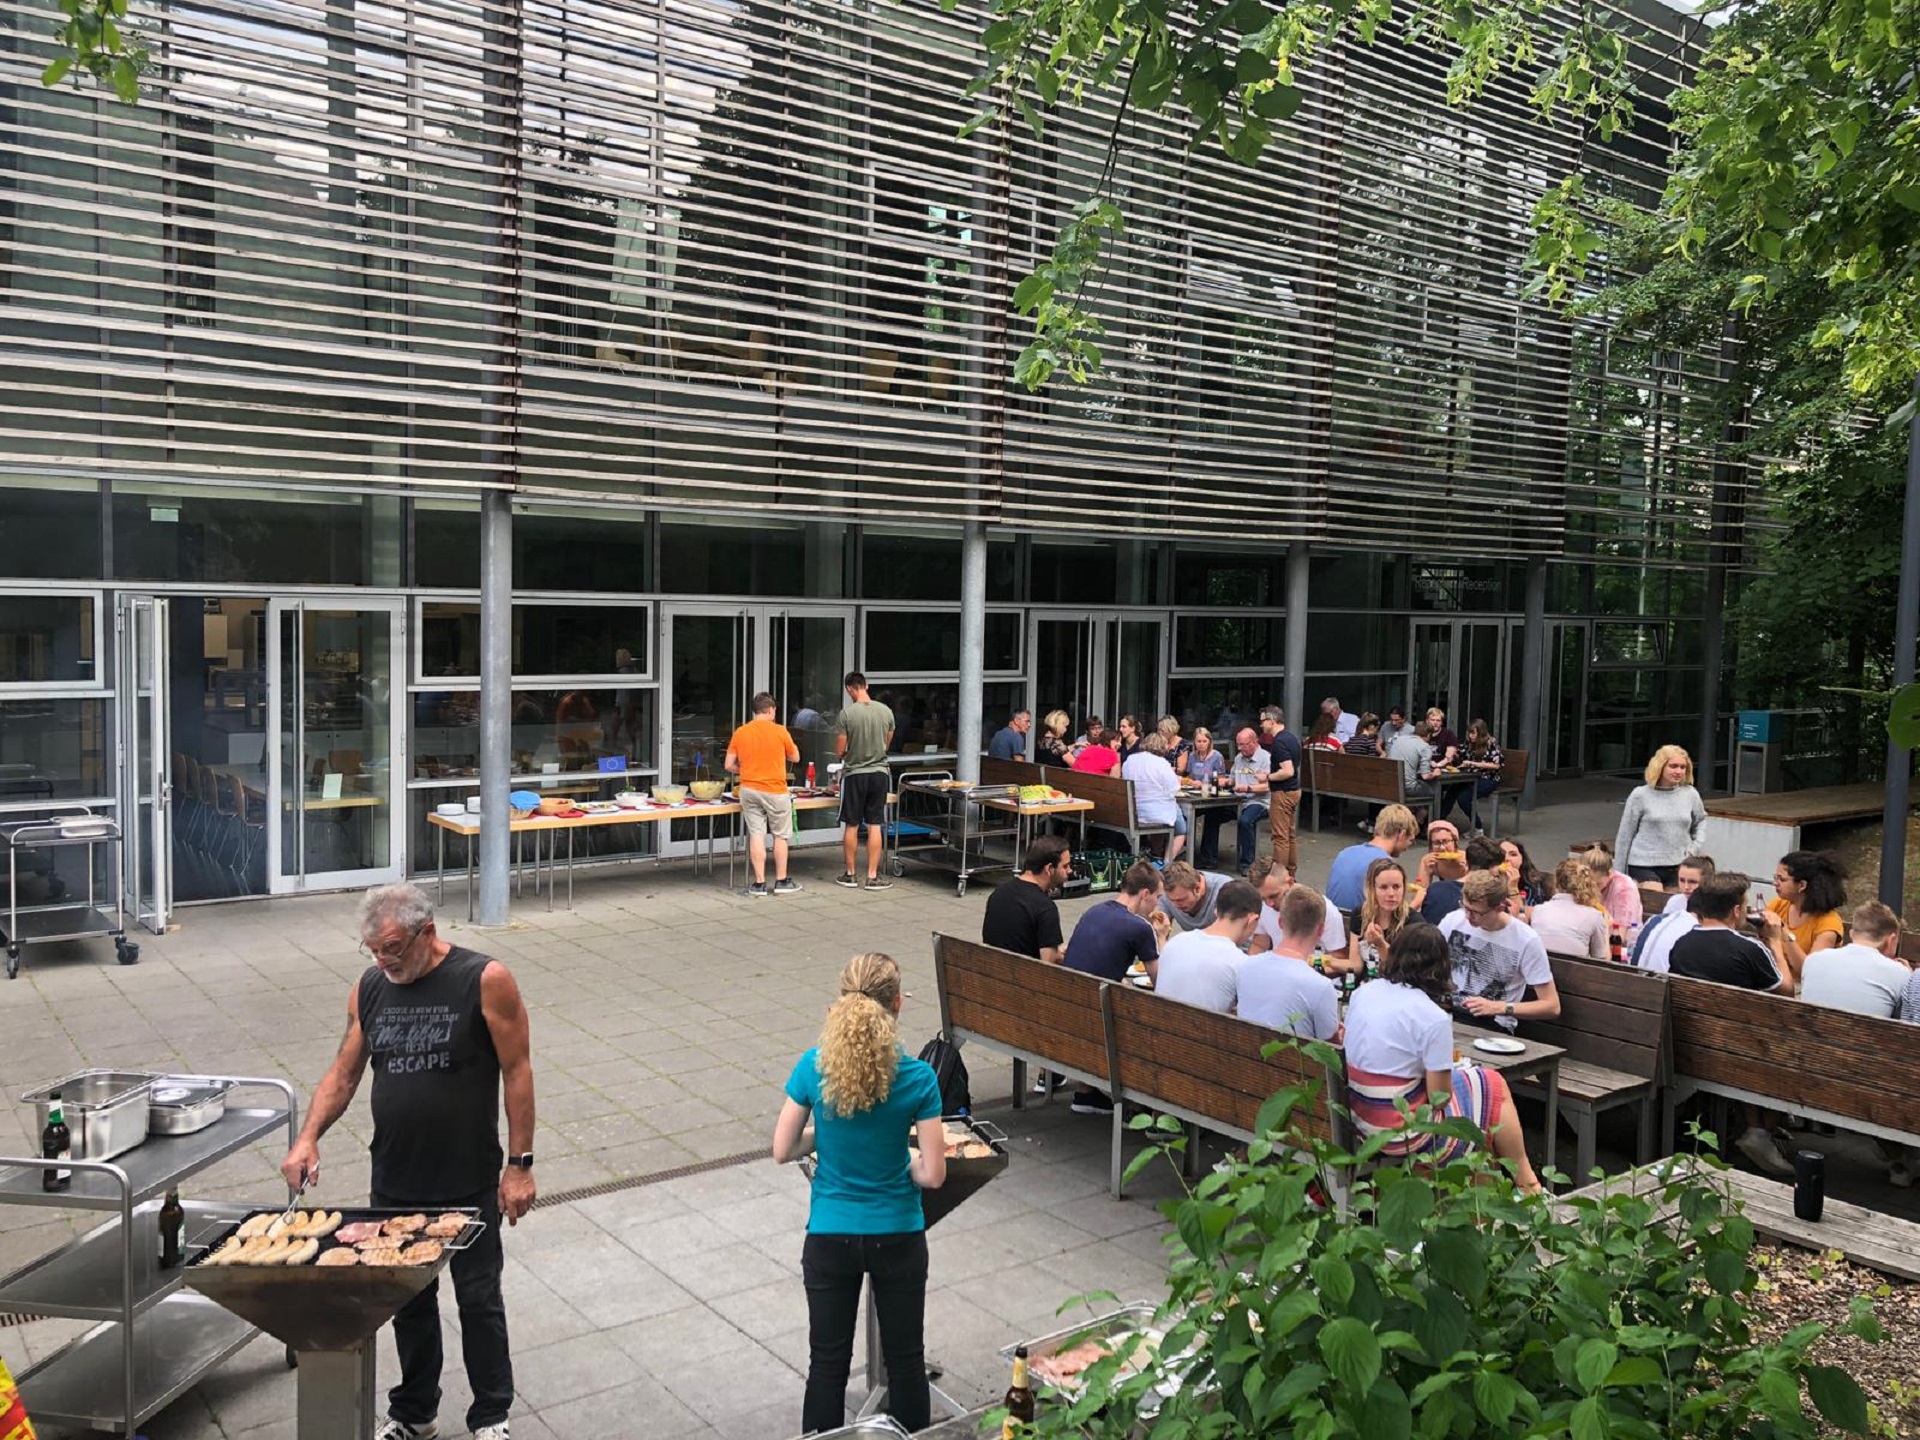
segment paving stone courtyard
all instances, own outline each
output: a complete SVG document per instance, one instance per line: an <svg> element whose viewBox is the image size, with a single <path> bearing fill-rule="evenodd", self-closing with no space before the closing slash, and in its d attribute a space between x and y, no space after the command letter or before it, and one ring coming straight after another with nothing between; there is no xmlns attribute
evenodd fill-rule
<svg viewBox="0 0 1920 1440"><path fill-rule="evenodd" d="M507 931L468 927L463 893L450 886L441 931L510 964L531 1007L539 1116L537 1174L544 1202L508 1236L505 1287L516 1361L515 1440L602 1435L780 1440L797 1432L808 1346L799 1259L809 1197L804 1176L765 1157L782 1086L798 1054L814 1041L840 967L854 951L883 949L903 962L910 990L901 1031L914 1049L938 1029L930 940L937 930L977 938L986 884L957 899L950 876L916 868L886 893L846 892L830 882L839 865L837 847L796 854L801 895L751 901L681 864L581 871L572 910L524 896ZM31 1152L32 1110L14 1103L28 1087L87 1066L287 1078L303 1102L336 1051L349 987L360 973L353 896L334 895L186 909L175 934L145 937L141 964L121 969L101 945L30 949L21 979L0 987L0 1155ZM968 1053L976 1104L1010 1133L1010 1170L932 1230L927 1332L942 1387L965 1404L988 1404L1006 1387L1001 1347L1058 1328L1061 1302L1092 1290L1158 1299L1164 1266L1158 1202L1178 1189L1171 1172L1149 1171L1121 1203L1106 1196L1107 1123L1052 1106L1006 1109L1009 1068L994 1055ZM143 1427L150 1440L277 1439L294 1433L294 1381L277 1342L258 1340ZM1586 786L1527 816L1522 837L1548 867L1572 839L1613 832L1620 798L1611 788ZM342 1206L365 1200L370 1130L366 1088L324 1144L319 1200ZM190 1198L277 1202L279 1144L260 1145L199 1176ZM0 1210L0 1275L96 1221L95 1215ZM0 1356L17 1371L85 1327L37 1319L0 1330ZM1304 836L1301 876L1316 881L1352 832ZM442 1433L459 1434L468 1392L450 1345ZM390 1341L383 1336L382 1386L396 1373ZM448 1287L442 1286L444 1324L457 1331Z"/></svg>

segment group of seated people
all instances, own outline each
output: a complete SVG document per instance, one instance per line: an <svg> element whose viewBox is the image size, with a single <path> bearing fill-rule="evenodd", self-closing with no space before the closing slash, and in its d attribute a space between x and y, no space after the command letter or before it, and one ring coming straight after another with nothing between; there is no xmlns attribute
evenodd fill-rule
<svg viewBox="0 0 1920 1440"><path fill-rule="evenodd" d="M1322 893L1299 883L1273 857L1259 859L1245 879L1182 863L1131 866L1111 900L1088 909L1068 939L1054 920L1054 947L1042 957L1116 982L1142 973L1162 996L1344 1046L1353 1110L1362 1130L1398 1127L1395 1099L1445 1098L1447 1115L1474 1118L1526 1186L1535 1183L1499 1073L1455 1063L1454 1022L1509 1031L1528 1020L1551 1020L1561 1012L1549 954L1634 964L1646 969L1789 994L1863 1014L1920 1019L1920 977L1898 954L1900 920L1877 902L1853 909L1851 944L1845 942L1843 879L1829 856L1801 850L1783 857L1772 878L1777 897L1762 907L1749 906L1750 881L1694 854L1677 866L1677 888L1657 913L1644 916L1639 886L1612 866L1611 846L1597 843L1541 874L1517 841L1468 838L1444 818L1427 825L1427 852L1411 870L1401 862L1420 834L1411 810L1394 804L1379 812L1370 838L1339 853ZM1791 1173L1764 1114L1751 1110L1738 1147L1764 1171ZM1051 905L1049 890L1068 873L1064 841L1048 838L1060 867L1029 892L1031 904ZM1082 1089L1072 1104L1081 1113L1110 1114L1108 1097ZM1912 1183L1904 1156L1891 1164L1894 1183ZM1408 1137L1408 1155L1431 1137Z"/></svg>

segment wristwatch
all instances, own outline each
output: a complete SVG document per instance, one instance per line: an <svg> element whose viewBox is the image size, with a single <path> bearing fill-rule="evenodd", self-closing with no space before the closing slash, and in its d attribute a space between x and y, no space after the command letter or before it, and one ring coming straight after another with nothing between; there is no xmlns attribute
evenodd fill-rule
<svg viewBox="0 0 1920 1440"><path fill-rule="evenodd" d="M1515 1006L1513 1002L1506 1002L1504 1013L1507 1017L1515 1017ZM531 1157L529 1156L529 1164Z"/></svg>
<svg viewBox="0 0 1920 1440"><path fill-rule="evenodd" d="M511 1155L506 1158L506 1164L511 1167L529 1170L534 1166L534 1153L530 1151L523 1154Z"/></svg>

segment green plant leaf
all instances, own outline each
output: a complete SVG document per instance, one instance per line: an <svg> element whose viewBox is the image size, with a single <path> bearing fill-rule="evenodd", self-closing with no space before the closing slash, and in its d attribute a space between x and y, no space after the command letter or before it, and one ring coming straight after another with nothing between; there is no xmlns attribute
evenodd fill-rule
<svg viewBox="0 0 1920 1440"><path fill-rule="evenodd" d="M1283 1414L1299 1400L1318 1389L1329 1377L1329 1372L1322 1366L1310 1362L1294 1365L1268 1396L1266 1408L1268 1414Z"/></svg>
<svg viewBox="0 0 1920 1440"><path fill-rule="evenodd" d="M1604 1440L1608 1433L1605 1410L1599 1394L1590 1394L1575 1405L1570 1416L1570 1440Z"/></svg>
<svg viewBox="0 0 1920 1440"><path fill-rule="evenodd" d="M1845 1371L1831 1365L1813 1365L1805 1373L1807 1390L1821 1416L1829 1423L1854 1434L1867 1435L1869 1418L1866 1398L1857 1382Z"/></svg>
<svg viewBox="0 0 1920 1440"><path fill-rule="evenodd" d="M73 64L73 56L63 54L46 66L42 73L41 82L45 87L51 87L60 83L69 73Z"/></svg>
<svg viewBox="0 0 1920 1440"><path fill-rule="evenodd" d="M1430 1273L1471 1305L1477 1304L1486 1293L1487 1275L1484 1243L1476 1232L1463 1229L1447 1229L1429 1236L1425 1243L1424 1257Z"/></svg>
<svg viewBox="0 0 1920 1440"><path fill-rule="evenodd" d="M1608 1341L1595 1337L1581 1343L1574 1359L1574 1372L1581 1389L1589 1395L1602 1387L1618 1359L1618 1348Z"/></svg>
<svg viewBox="0 0 1920 1440"><path fill-rule="evenodd" d="M1356 1396L1365 1395L1371 1388L1381 1369L1382 1353L1377 1338L1366 1324L1352 1317L1341 1317L1324 1326L1318 1337L1319 1348L1334 1378Z"/></svg>
<svg viewBox="0 0 1920 1440"><path fill-rule="evenodd" d="M1738 1292L1746 1278L1746 1266L1743 1257L1729 1250L1717 1248L1708 1251L1704 1257L1704 1270L1709 1284L1721 1295L1731 1295Z"/></svg>
<svg viewBox="0 0 1920 1440"><path fill-rule="evenodd" d="M1776 1418L1785 1419L1803 1416L1804 1412L1799 1382L1788 1370L1776 1365L1769 1365L1760 1374L1757 1384L1761 1399L1767 1411Z"/></svg>
<svg viewBox="0 0 1920 1440"><path fill-rule="evenodd" d="M1607 1388L1629 1388L1662 1384L1666 1379L1666 1373L1660 1364L1649 1356L1631 1356L1616 1363L1609 1372L1604 1383Z"/></svg>
<svg viewBox="0 0 1920 1440"><path fill-rule="evenodd" d="M1412 1409L1405 1391L1391 1377L1383 1376L1371 1388L1362 1407L1357 1432L1369 1440L1409 1440L1412 1430Z"/></svg>
<svg viewBox="0 0 1920 1440"><path fill-rule="evenodd" d="M1412 1318L1412 1328L1431 1360L1443 1364L1468 1345L1469 1319L1463 1306L1450 1290L1438 1286L1427 1289L1424 1307L1417 1309Z"/></svg>
<svg viewBox="0 0 1920 1440"><path fill-rule="evenodd" d="M1496 1426L1504 1426L1513 1415L1523 1393L1522 1387L1508 1375L1496 1371L1480 1370L1473 1375L1473 1391L1475 1404L1483 1417Z"/></svg>
<svg viewBox="0 0 1920 1440"><path fill-rule="evenodd" d="M1909 750L1920 748L1920 682L1897 688L1890 701L1886 728L1888 736L1896 745Z"/></svg>
<svg viewBox="0 0 1920 1440"><path fill-rule="evenodd" d="M1419 1239L1422 1222L1428 1219L1434 1211L1433 1188L1421 1177L1402 1172L1399 1179L1383 1192L1376 1214L1376 1222L1388 1244L1407 1249Z"/></svg>
<svg viewBox="0 0 1920 1440"><path fill-rule="evenodd" d="M1321 1255L1312 1262L1310 1269L1315 1285L1327 1298L1336 1309L1345 1307L1353 1295L1355 1282L1353 1268L1337 1256Z"/></svg>

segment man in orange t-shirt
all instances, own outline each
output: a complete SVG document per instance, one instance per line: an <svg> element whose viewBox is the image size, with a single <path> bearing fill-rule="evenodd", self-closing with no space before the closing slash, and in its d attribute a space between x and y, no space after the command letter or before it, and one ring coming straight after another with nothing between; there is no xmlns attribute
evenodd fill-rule
<svg viewBox="0 0 1920 1440"><path fill-rule="evenodd" d="M747 892L752 897L796 893L801 888L786 876L792 811L785 766L799 761L800 753L789 731L773 718L777 707L771 693L760 692L751 700L752 719L733 733L725 759L725 769L738 775L738 796L748 840L748 850L753 882ZM766 843L770 833L773 841L775 879L770 888L766 881Z"/></svg>

